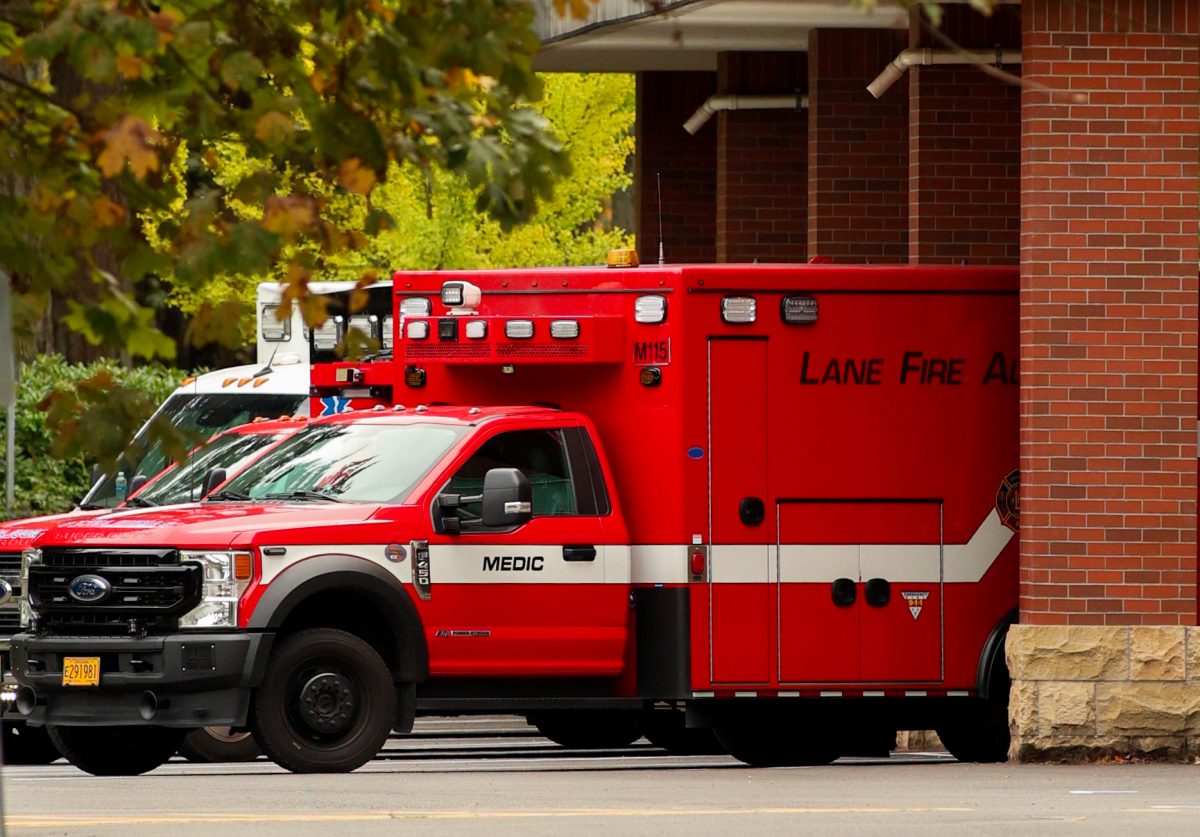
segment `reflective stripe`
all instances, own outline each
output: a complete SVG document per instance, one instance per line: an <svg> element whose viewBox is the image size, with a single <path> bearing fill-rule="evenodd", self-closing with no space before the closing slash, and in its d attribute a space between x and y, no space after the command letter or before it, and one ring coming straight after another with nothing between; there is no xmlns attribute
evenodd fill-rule
<svg viewBox="0 0 1200 837"><path fill-rule="evenodd" d="M634 545L630 548L631 578L633 584L686 584L689 580L687 546L683 545L669 544L667 545Z"/></svg>

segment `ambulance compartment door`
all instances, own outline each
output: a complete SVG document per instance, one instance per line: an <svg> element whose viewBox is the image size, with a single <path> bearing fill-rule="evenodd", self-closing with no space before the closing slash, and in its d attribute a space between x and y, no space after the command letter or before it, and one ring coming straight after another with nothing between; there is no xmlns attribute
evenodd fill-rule
<svg viewBox="0 0 1200 837"><path fill-rule="evenodd" d="M764 684L770 680L773 654L772 629L774 596L772 552L774 517L767 512L767 339L710 339L708 344L709 492L710 547L709 600L710 677L713 684Z"/></svg>

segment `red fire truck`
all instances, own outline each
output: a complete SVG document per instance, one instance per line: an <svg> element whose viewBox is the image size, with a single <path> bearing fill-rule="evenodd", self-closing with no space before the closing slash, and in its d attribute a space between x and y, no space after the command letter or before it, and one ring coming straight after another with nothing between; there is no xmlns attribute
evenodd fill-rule
<svg viewBox="0 0 1200 837"><path fill-rule="evenodd" d="M28 630L12 641L19 711L33 724L47 724L68 759L91 773L132 773L156 767L188 727L247 725L271 759L295 771L350 771L374 756L391 729L407 731L416 713L521 712L563 743L620 735L638 720L686 742L684 726L712 730L724 750L753 765L812 764L884 748L897 729L936 728L953 754L969 760L1003 760L1008 745L1003 640L1017 603L1017 273L1003 268L721 265L395 274L394 358L315 371L316 396L372 398L376 407L316 421L198 505L121 514L48 531L23 558ZM129 578L156 594L126 602Z"/></svg>

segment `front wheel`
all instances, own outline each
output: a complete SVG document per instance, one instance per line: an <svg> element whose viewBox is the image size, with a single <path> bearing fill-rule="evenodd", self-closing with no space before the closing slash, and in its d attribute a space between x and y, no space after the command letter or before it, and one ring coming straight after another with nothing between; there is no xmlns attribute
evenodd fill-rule
<svg viewBox="0 0 1200 837"><path fill-rule="evenodd" d="M307 629L285 638L270 658L263 684L256 693L250 725L255 739L268 757L284 768L297 773L349 772L363 765L379 752L391 732L396 706L396 692L389 669L375 650L357 635L333 629Z"/></svg>
<svg viewBox="0 0 1200 837"><path fill-rule="evenodd" d="M33 727L22 721L5 721L3 725L3 760L6 765L45 765L58 759L62 756L51 740L45 727Z"/></svg>
<svg viewBox="0 0 1200 837"><path fill-rule="evenodd" d="M188 730L153 726L50 726L48 730L50 738L58 750L70 763L84 771L97 776L131 776L146 773L165 763L177 750Z"/></svg>
<svg viewBox="0 0 1200 837"><path fill-rule="evenodd" d="M223 763L252 761L263 752L249 731L236 731L228 727L217 727L213 726L190 731L179 748L179 755L194 763Z"/></svg>

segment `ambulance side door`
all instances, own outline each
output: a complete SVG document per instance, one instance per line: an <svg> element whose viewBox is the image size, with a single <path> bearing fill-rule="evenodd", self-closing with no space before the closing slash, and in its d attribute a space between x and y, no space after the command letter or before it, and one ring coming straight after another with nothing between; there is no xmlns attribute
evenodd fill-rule
<svg viewBox="0 0 1200 837"><path fill-rule="evenodd" d="M606 543L605 521L611 513L608 491L587 431L582 427L541 425L522 429L506 429L481 437L473 451L452 473L439 494L461 497L459 506L448 511L435 504L431 513L457 518L458 534L446 527L430 538L428 600L422 604L432 675L469 676L613 675L621 671L628 628L629 562L627 545ZM510 529L482 525L482 503L469 499L480 495L487 472L499 468L516 468L531 482L532 518Z"/></svg>

